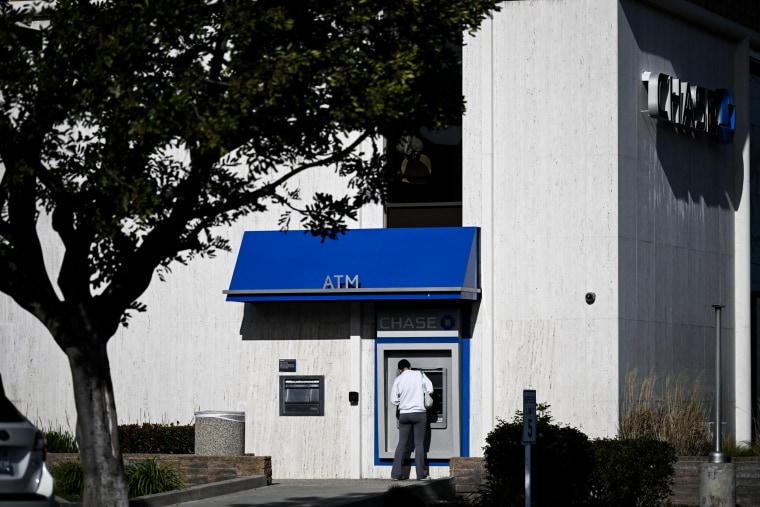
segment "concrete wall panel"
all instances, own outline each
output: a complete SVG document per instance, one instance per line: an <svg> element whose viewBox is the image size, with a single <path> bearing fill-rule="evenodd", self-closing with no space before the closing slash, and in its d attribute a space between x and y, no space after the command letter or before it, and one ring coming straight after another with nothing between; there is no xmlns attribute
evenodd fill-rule
<svg viewBox="0 0 760 507"><path fill-rule="evenodd" d="M714 376L714 349L714 318L712 304L719 303L731 309L723 313L723 356L733 358L733 261L735 197L733 145L722 145L704 135L677 131L671 124L650 118L647 113L647 89L641 81L642 72L664 73L710 89L733 88L734 42L710 33L704 29L638 2L622 1L620 11L620 41L632 50L620 59L620 124L635 125L635 162L620 160L621 181L631 182L627 188L619 187L621 244L635 251L635 258L620 263L620 285L630 288L620 293L621 314L634 322L620 326L620 382L632 369L664 377L685 373L695 378L701 374L712 380ZM728 379L733 379L732 359L727 359L723 370ZM727 388L724 397L728 406L733 404L732 388ZM635 90L635 102L625 95Z"/></svg>
<svg viewBox="0 0 760 507"><path fill-rule="evenodd" d="M484 294L472 342L473 357L482 357L492 347L493 383L484 378L481 388L493 397L493 419L478 421L480 428L492 427L497 417L508 418L520 407L522 388L537 388L539 401L549 403L557 421L582 426L592 434L608 434L617 417L616 391L608 376L617 377L616 301L617 297L617 168L616 4L592 1L557 2L507 2L493 20L492 31L465 47L465 58L471 53L480 64L464 76L469 107L464 126L477 132L486 117L491 122L492 142L465 137L474 143L465 145L465 184L465 223L482 224L484 237L489 239L482 253ZM468 206L467 201L478 202L486 193L492 195L492 210ZM597 303L588 307L583 297L589 291L597 293ZM472 436L473 446L486 435ZM480 85L483 80L490 80L492 89ZM578 409L583 405L593 407L589 413ZM491 175L475 174L485 168ZM493 323L480 328L481 321Z"/></svg>

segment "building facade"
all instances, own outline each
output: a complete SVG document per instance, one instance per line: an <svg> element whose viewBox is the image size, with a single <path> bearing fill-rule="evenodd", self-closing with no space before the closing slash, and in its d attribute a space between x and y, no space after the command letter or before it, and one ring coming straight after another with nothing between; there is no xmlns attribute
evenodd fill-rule
<svg viewBox="0 0 760 507"><path fill-rule="evenodd" d="M276 478L387 478L398 434L386 394L402 356L429 375L436 386L436 405L430 415L432 477L447 476L450 456L482 456L485 439L499 419L510 419L522 406L523 389L534 389L557 421L577 427L592 437L615 436L627 374L704 376L710 385L715 374L715 305L721 305L722 409L728 435L749 441L759 396L757 331L753 321L760 291L760 245L756 245L760 124L760 37L757 18L736 9L724 13L707 2L618 0L509 1L463 46L463 90L468 108L461 127L445 134L421 133L428 155L421 181L398 182L387 205L364 208L346 236L323 243L297 231L278 233L278 211L251 216L226 231L238 251L175 269L166 282L155 281L143 300L149 307L111 340L109 350L120 422L191 422L197 410L244 411L246 452L271 456ZM75 414L68 362L43 327L4 296L0 297L0 368L8 396L42 427L74 428ZM315 171L298 181L305 196L313 189L342 192L344 181ZM52 232L46 239L51 274L60 261L60 248Z"/></svg>

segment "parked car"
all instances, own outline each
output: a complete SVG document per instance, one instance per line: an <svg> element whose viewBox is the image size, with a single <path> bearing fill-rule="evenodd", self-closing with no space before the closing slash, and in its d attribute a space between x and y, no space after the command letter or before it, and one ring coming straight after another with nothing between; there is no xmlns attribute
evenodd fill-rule
<svg viewBox="0 0 760 507"><path fill-rule="evenodd" d="M54 495L54 481L46 463L46 451L44 434L21 413L16 408L6 396L0 379L0 507L8 507L57 506Z"/></svg>

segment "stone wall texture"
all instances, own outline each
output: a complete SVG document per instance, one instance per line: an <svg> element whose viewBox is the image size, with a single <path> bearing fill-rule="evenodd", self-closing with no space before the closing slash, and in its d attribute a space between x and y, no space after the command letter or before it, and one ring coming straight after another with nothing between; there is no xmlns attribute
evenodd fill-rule
<svg viewBox="0 0 760 507"><path fill-rule="evenodd" d="M670 500L673 505L689 507L699 506L699 465L706 462L706 457L681 457L676 465L676 470ZM736 471L736 504L742 507L760 507L760 457L749 457L747 458L732 458Z"/></svg>
<svg viewBox="0 0 760 507"><path fill-rule="evenodd" d="M705 457L681 457L675 465L674 482L672 486L672 495L669 500L671 505L682 507L694 507L699 506L699 465L707 461ZM454 481L454 488L456 496L466 498L477 495L479 487L484 484L487 477L484 458L480 457L472 458L452 458L450 465L450 474ZM736 503L742 507L760 507L760 457L750 457L746 458L733 458L732 462L736 465Z"/></svg>
<svg viewBox="0 0 760 507"><path fill-rule="evenodd" d="M456 497L468 498L477 494L480 486L485 483L487 476L485 465L485 459L481 457L461 458L463 457L453 457L450 462L450 475L454 481L454 489Z"/></svg>

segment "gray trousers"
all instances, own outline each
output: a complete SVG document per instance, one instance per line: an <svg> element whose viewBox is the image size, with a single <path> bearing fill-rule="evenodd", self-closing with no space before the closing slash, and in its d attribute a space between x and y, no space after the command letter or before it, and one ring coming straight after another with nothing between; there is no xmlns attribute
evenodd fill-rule
<svg viewBox="0 0 760 507"><path fill-rule="evenodd" d="M417 479L422 479L428 477L428 471L426 455L424 446L427 429L427 416L426 412L415 412L413 413L402 413L399 417L399 440L395 451L393 465L391 473L392 478L399 479L405 478L403 472L404 461L408 456L407 446L411 435L413 432L414 440L415 463Z"/></svg>

